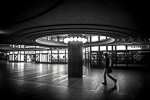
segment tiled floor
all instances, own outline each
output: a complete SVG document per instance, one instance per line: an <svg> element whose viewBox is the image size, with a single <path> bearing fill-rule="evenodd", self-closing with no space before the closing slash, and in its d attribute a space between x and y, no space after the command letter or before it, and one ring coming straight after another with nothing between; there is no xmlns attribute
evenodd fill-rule
<svg viewBox="0 0 150 100"><path fill-rule="evenodd" d="M12 100L10 99L17 100L135 100L140 99L138 100L143 100L147 97L149 97L150 85L150 74L148 70L127 69L114 69L112 76L116 77L118 80L117 84L115 87L113 81L107 78L108 82L107 86L103 86L101 83L103 82L103 69L89 69L85 67L84 68L83 72L84 74L83 78L69 78L68 80L67 69L67 64L47 64L23 63L17 63L2 61L0 61L0 96L1 100Z"/></svg>

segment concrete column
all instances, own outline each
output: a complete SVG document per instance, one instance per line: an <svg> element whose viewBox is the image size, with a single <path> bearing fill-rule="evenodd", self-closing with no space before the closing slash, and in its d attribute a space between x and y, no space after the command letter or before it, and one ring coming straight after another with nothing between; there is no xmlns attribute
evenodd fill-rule
<svg viewBox="0 0 150 100"><path fill-rule="evenodd" d="M82 64L83 60L82 46L82 42L72 41L74 42L69 42L68 45L68 77L71 78L81 78L83 74L83 62Z"/></svg>

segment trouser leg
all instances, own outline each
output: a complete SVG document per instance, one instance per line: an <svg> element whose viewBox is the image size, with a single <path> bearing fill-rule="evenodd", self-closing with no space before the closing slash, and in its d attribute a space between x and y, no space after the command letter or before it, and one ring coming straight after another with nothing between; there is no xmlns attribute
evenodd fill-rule
<svg viewBox="0 0 150 100"><path fill-rule="evenodd" d="M104 82L107 83L106 77L107 71L106 73L106 69L104 69L103 78L104 78Z"/></svg>
<svg viewBox="0 0 150 100"><path fill-rule="evenodd" d="M113 77L108 73L107 72L107 76L114 81L117 80Z"/></svg>

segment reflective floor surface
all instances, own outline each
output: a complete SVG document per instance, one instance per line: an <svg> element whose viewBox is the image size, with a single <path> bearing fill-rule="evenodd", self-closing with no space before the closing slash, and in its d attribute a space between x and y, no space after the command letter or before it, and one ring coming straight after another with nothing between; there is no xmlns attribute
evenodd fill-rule
<svg viewBox="0 0 150 100"><path fill-rule="evenodd" d="M17 100L138 100L136 99L143 100L148 100L149 96L150 86L150 74L148 70L139 69L133 68L134 69L126 68L120 68L114 69L112 74L111 75L118 79L117 85L115 86L113 82L113 81L108 78L107 79L108 83L105 87L102 83L103 81L103 69L90 69L86 67L83 68L83 78L68 78L68 65L66 64L46 64L26 63L22 62L18 63L16 62L12 62L0 61L0 99L3 100L12 100L10 99Z"/></svg>

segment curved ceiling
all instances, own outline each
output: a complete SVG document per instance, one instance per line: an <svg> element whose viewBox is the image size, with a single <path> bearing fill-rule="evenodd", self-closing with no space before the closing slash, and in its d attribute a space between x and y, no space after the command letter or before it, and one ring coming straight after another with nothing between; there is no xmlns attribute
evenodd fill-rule
<svg viewBox="0 0 150 100"><path fill-rule="evenodd" d="M78 41L79 38L79 36L81 40L79 40L80 42L82 40L81 38L85 38L88 40L84 43L83 44L84 48L86 46L92 46L103 45L110 44L116 41L117 41L117 40L111 37L101 36L103 35L89 34L77 34L73 33L75 34L63 34L59 35L61 34L56 35L56 34L54 35L46 36L38 38L34 41L37 43L42 44L49 46L65 47L69 46L68 45L68 42L64 42L66 41L64 39L68 37L72 37L72 40L74 37L74 40L71 41L77 41ZM76 40L75 40L74 36L75 38L76 36Z"/></svg>
<svg viewBox="0 0 150 100"><path fill-rule="evenodd" d="M95 34L109 36L115 38L115 40L112 44L129 44L150 43L150 34L148 34L148 27L146 23L148 23L148 14L147 16L148 7L146 2L141 2L133 0L132 1L124 0L35 0L31 1L16 1L18 2L10 1L8 2L3 0L2 4L3 4L0 8L1 15L0 20L0 44L18 44L37 45L41 45L34 41L38 38L49 35L60 34L70 34L74 33L81 34Z"/></svg>

